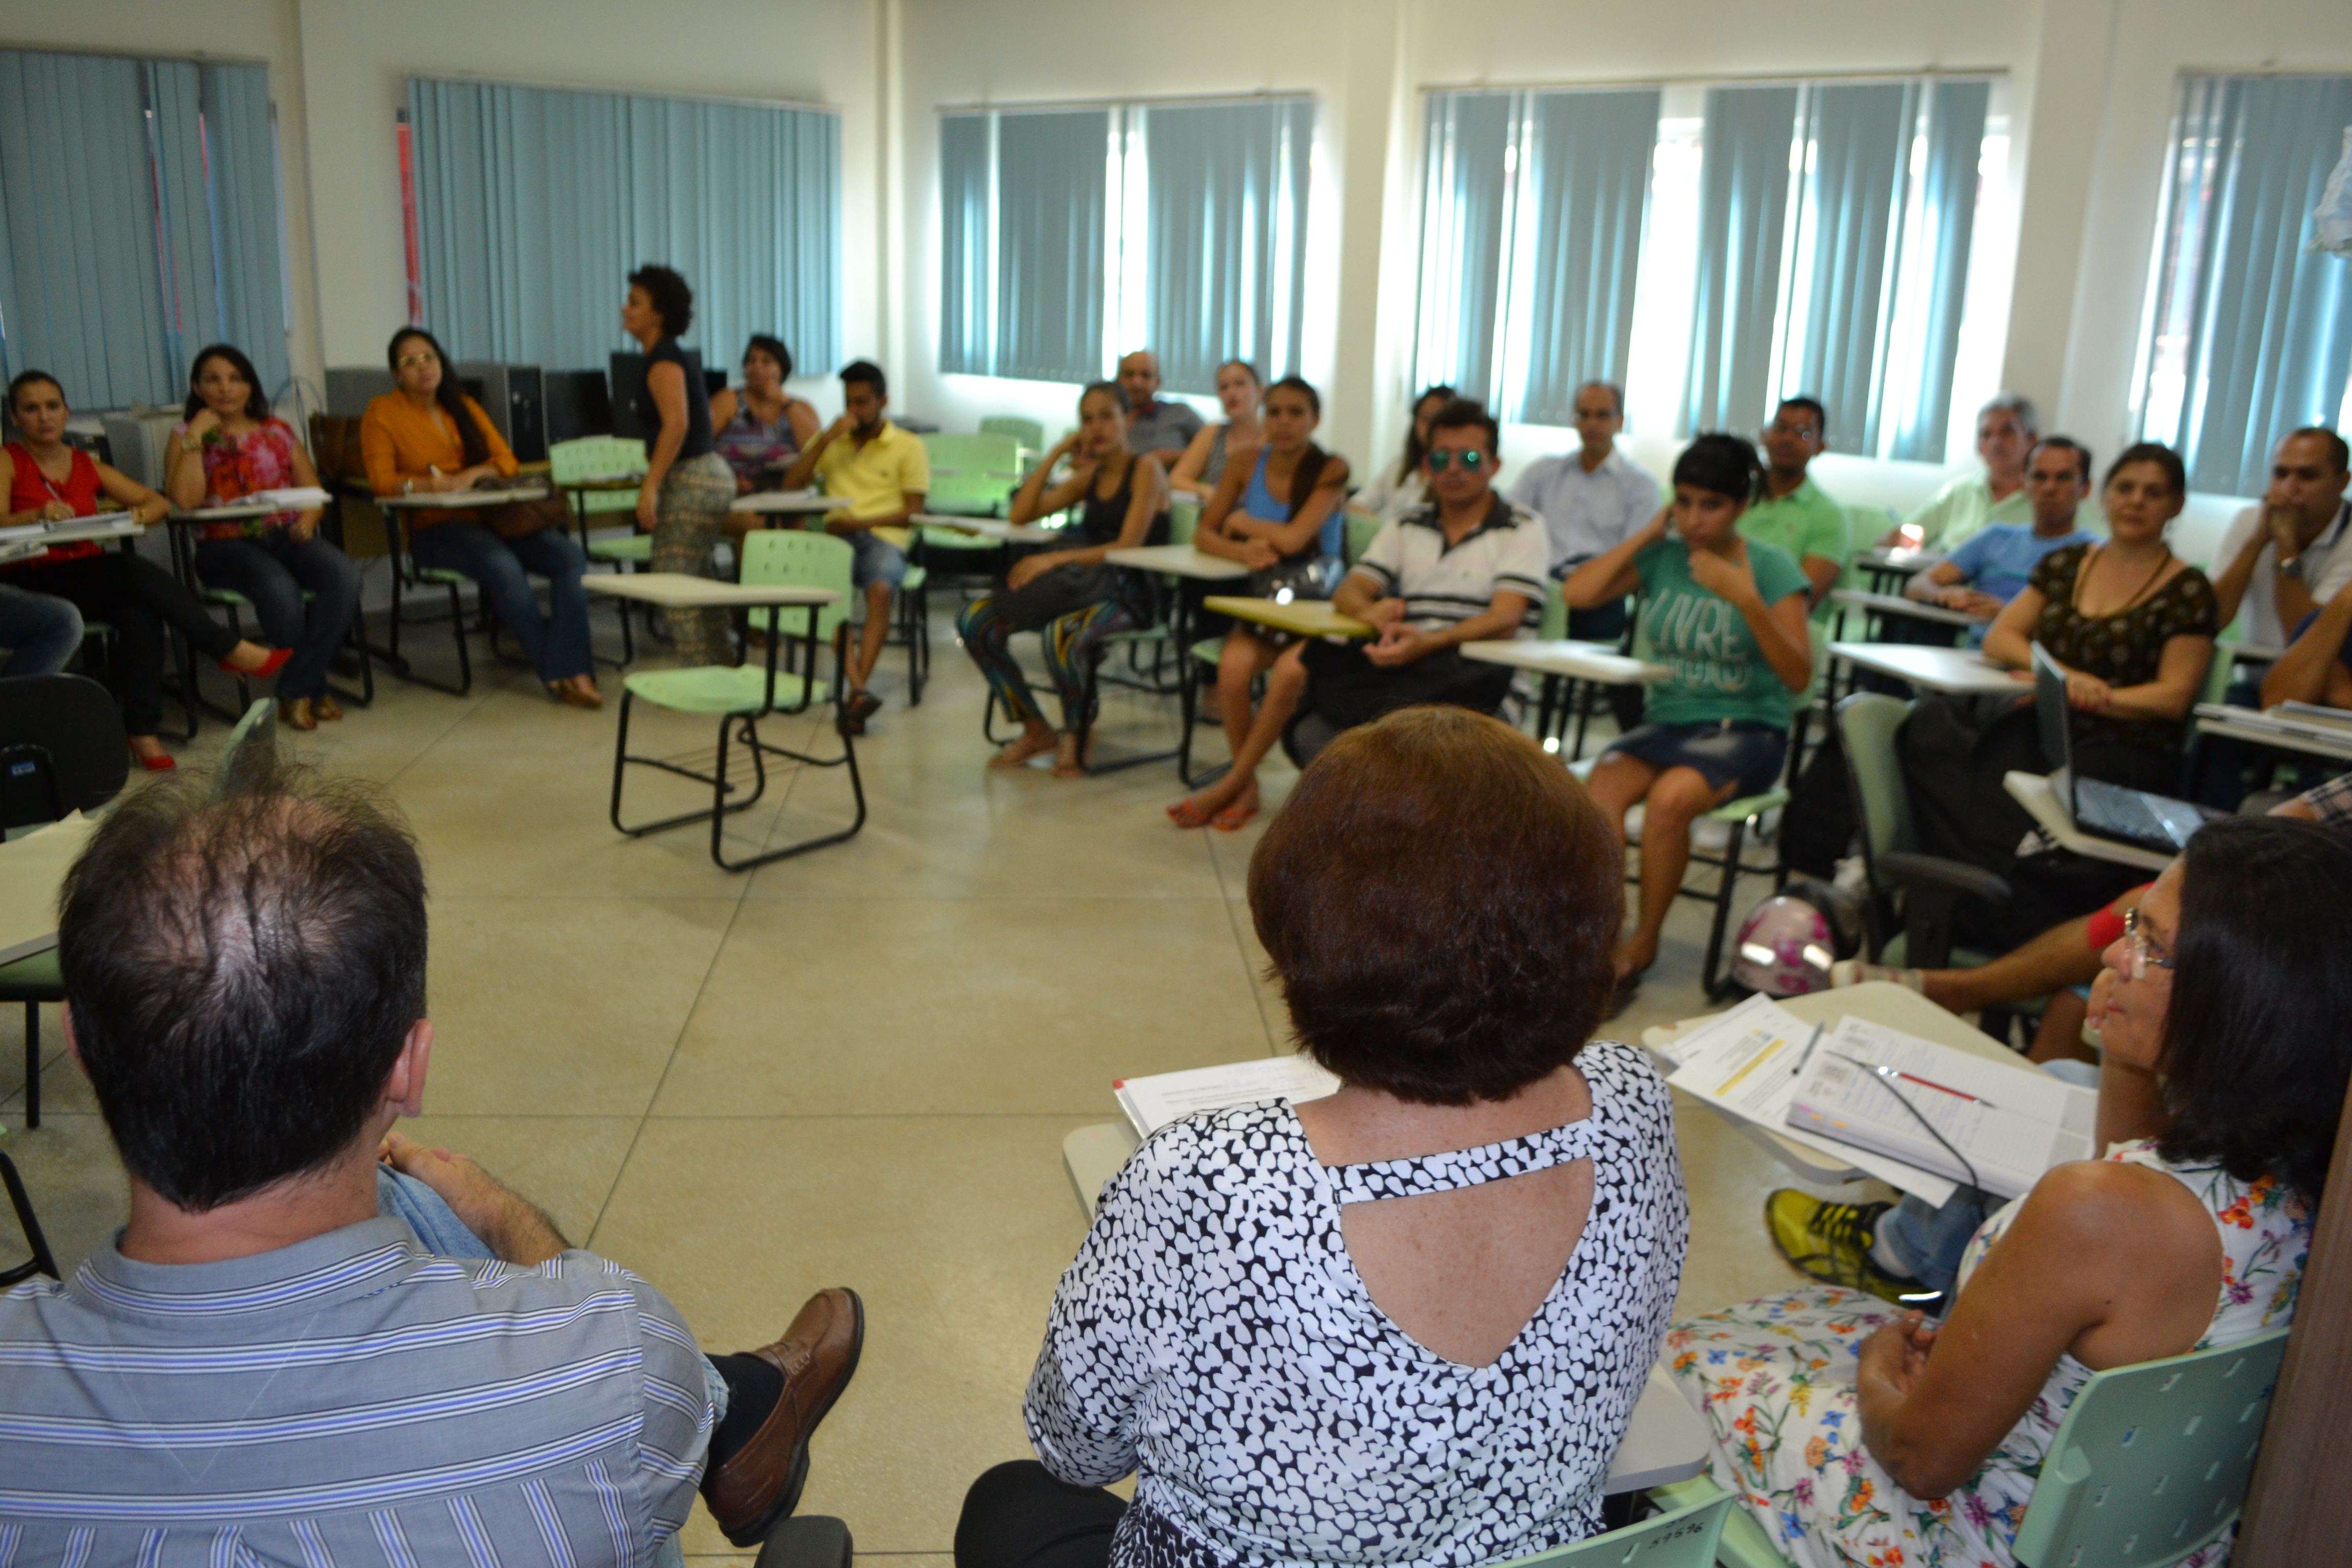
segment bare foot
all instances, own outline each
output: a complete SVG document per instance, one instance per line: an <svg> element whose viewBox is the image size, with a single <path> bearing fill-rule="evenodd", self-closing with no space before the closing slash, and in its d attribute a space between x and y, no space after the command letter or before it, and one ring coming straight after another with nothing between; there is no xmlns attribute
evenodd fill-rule
<svg viewBox="0 0 2352 1568"><path fill-rule="evenodd" d="M1212 825L1220 831L1229 832L1238 831L1257 815L1260 809L1259 792L1254 779L1238 797L1215 813L1212 819Z"/></svg>
<svg viewBox="0 0 2352 1568"><path fill-rule="evenodd" d="M1239 778L1230 772L1222 778L1168 808L1169 815L1181 827L1204 826L1243 796L1244 790L1255 791L1254 777Z"/></svg>
<svg viewBox="0 0 2352 1568"><path fill-rule="evenodd" d="M1003 746L988 764L993 769L1013 769L1021 767L1033 758L1055 749L1058 742L1055 732L1050 728L1040 727L1024 731L1024 734Z"/></svg>
<svg viewBox="0 0 2352 1568"><path fill-rule="evenodd" d="M271 661L273 650L248 640L240 640L223 662L238 672L250 675L263 672Z"/></svg>
<svg viewBox="0 0 2352 1568"><path fill-rule="evenodd" d="M1621 981L1629 976L1641 974L1655 963L1659 944L1655 936L1644 941L1636 936L1620 944L1615 956L1615 971Z"/></svg>
<svg viewBox="0 0 2352 1568"><path fill-rule="evenodd" d="M130 746L134 755L143 763L154 759L162 758L169 754L156 735L132 735L128 737Z"/></svg>
<svg viewBox="0 0 2352 1568"><path fill-rule="evenodd" d="M1081 756L1077 738L1074 735L1064 734L1059 740L1056 762L1052 771L1055 777L1064 779L1074 779L1087 776L1084 760Z"/></svg>

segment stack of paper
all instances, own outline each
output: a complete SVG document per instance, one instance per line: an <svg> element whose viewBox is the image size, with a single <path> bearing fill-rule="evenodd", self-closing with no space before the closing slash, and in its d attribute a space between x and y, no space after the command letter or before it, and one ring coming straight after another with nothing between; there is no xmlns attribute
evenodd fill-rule
<svg viewBox="0 0 2352 1568"><path fill-rule="evenodd" d="M1788 1125L1957 1181L1966 1181L2002 1198L2021 1195L2053 1165L2090 1156L2096 1092L1849 1017L1824 1039L1791 1091Z"/></svg>
<svg viewBox="0 0 2352 1568"><path fill-rule="evenodd" d="M1325 1097L1339 1089L1339 1080L1303 1053L1227 1065L1118 1080L1114 1085L1115 1099L1140 1138L1191 1114L1279 1099L1297 1102Z"/></svg>
<svg viewBox="0 0 2352 1568"><path fill-rule="evenodd" d="M1964 1174L1955 1165L1949 1177L1937 1169L1792 1119L1798 1090L1822 1053L1832 1051L1900 1068L2032 1115L2070 1138L2053 1142L2042 1166L2089 1154L2096 1095L2031 1068L1979 1058L1848 1016L1816 1032L1768 997L1758 995L1668 1041L1658 1052L1675 1066L1668 1082L1726 1112L1834 1157L1937 1205L1948 1201Z"/></svg>

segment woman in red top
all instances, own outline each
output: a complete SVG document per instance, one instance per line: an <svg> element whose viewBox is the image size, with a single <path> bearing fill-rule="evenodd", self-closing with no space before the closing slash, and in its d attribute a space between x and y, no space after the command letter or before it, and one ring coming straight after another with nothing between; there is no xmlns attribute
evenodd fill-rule
<svg viewBox="0 0 2352 1568"><path fill-rule="evenodd" d="M194 554L195 572L209 585L233 590L251 600L265 636L293 651L275 687L280 719L299 731L343 717L328 689L328 673L336 650L349 631L360 598L360 568L336 544L317 535L321 511L315 507L249 519L207 523ZM318 487L317 471L291 427L272 415L249 359L232 345L215 344L200 351L192 366L184 424L176 430L165 463L166 489L174 504L184 509L229 505L262 490Z"/></svg>
<svg viewBox="0 0 2352 1568"><path fill-rule="evenodd" d="M52 546L46 554L0 567L12 585L70 600L88 619L109 621L115 628L125 726L132 751L148 769L161 772L175 765L157 736L162 713L165 624L181 633L192 646L233 671L251 675L275 674L289 654L238 639L208 615L193 595L170 574L137 554L106 551L92 541ZM166 499L63 441L69 411L59 382L43 371L27 370L8 383L7 412L21 438L4 447L10 463L8 507L0 527L97 515L102 500L129 511L141 523L155 522L171 509Z"/></svg>

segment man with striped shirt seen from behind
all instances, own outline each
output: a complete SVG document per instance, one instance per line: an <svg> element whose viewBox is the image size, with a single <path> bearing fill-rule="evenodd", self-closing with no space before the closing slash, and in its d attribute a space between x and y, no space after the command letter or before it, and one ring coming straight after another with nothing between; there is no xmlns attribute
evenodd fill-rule
<svg viewBox="0 0 2352 1568"><path fill-rule="evenodd" d="M671 1303L625 1268L568 1245L544 1214L465 1158L421 1147L391 1131L400 1116L420 1114L434 1029L424 1016L426 938L423 872L408 833L368 791L260 762L205 791L176 782L131 796L110 816L68 878L59 930L68 1035L130 1175L130 1222L67 1282L28 1281L0 1300L0 1559L13 1562L631 1564L678 1560L676 1539L698 1487L731 1541L753 1545L798 1501L811 1434L856 1370L863 1310L849 1290L820 1291L772 1346L706 1360Z"/></svg>

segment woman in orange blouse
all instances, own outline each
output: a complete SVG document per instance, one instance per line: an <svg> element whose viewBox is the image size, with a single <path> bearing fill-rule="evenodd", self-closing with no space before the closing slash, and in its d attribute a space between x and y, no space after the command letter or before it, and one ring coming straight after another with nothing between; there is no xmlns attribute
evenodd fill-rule
<svg viewBox="0 0 2352 1568"><path fill-rule="evenodd" d="M458 572L475 580L499 622L514 635L551 696L577 708L603 707L592 671L582 550L560 527L542 528L518 537L503 537L471 509L411 510L411 553L418 566ZM462 491L480 480L512 478L520 466L482 408L446 374L446 357L431 333L409 327L393 336L387 353L398 389L372 399L362 423L362 451L371 488L379 496ZM544 577L550 584L551 614L542 616L526 573Z"/></svg>

